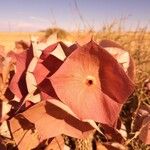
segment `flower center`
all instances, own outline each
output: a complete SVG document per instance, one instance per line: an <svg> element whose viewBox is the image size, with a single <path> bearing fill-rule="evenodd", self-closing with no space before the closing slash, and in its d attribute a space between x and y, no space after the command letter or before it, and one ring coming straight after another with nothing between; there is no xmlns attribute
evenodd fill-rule
<svg viewBox="0 0 150 150"><path fill-rule="evenodd" d="M93 81L92 80L88 80L87 83L88 85L92 85L93 83Z"/></svg>
<svg viewBox="0 0 150 150"><path fill-rule="evenodd" d="M92 86L94 83L94 77L92 76L87 76L86 80L86 84L89 86Z"/></svg>

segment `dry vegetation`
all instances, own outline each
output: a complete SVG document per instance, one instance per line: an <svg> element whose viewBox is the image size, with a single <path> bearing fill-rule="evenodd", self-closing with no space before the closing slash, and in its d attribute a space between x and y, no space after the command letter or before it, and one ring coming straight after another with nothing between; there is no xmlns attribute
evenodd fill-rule
<svg viewBox="0 0 150 150"><path fill-rule="evenodd" d="M53 33L57 33L59 39L64 39L68 41L75 41L79 39L79 38L83 38L87 36L91 35L95 41L99 41L103 39L108 39L113 40L117 42L122 45L125 49L129 51L135 61L136 69L137 69L136 73L139 73L139 71L144 72L150 73L150 66L149 68L150 62L150 32L148 32L146 27L144 28L137 28L135 31L131 32L127 32L123 31L119 25L116 28L116 24L111 23L113 24L106 26L100 31L94 32L96 31L90 30L71 32L71 33L66 31L62 29L56 28L44 30L40 32L0 32L0 45L6 46L5 47L6 51L9 51L13 49L15 41L21 40L30 41L31 37L31 35L38 36L43 36L47 37ZM138 74L137 77L139 77Z"/></svg>
<svg viewBox="0 0 150 150"><path fill-rule="evenodd" d="M26 40L26 41L30 40L30 35L36 35L41 36L45 35L47 36L53 33L53 32L57 32L60 39L62 38L71 41L75 41L80 37L84 37L88 35L92 35L95 41L99 41L103 39L110 39L116 41L122 45L125 49L129 50L134 60L136 69L136 76L135 78L136 90L132 97L131 97L125 105L122 111L121 116L122 119L126 125L128 129L128 136L130 140L128 141L127 146L128 144L128 149L143 150L148 150L148 146L144 145L141 141L137 141L136 135L132 130L133 119L136 111L137 109L140 105L140 103L143 103L147 105L150 105L150 95L145 92L144 85L146 80L150 80L150 34L145 27L141 29L139 28L134 32L126 32L122 31L120 27L116 30L113 25L109 25L111 26L104 27L101 31L97 32L91 31L93 30L87 31L80 32L82 31L80 31L72 33L69 33L63 30L55 29L51 30L53 29L46 30L46 32L31 33L0 33L0 45L4 45L7 51L11 50L14 46L14 41L21 40Z"/></svg>
<svg viewBox="0 0 150 150"><path fill-rule="evenodd" d="M23 40L28 41L30 40L31 36L32 35L41 36L44 34L41 32L33 33L29 32L31 33L27 32L28 33L24 32L0 32L0 45L6 46L5 47L6 51L8 51L12 50L15 46L15 41Z"/></svg>

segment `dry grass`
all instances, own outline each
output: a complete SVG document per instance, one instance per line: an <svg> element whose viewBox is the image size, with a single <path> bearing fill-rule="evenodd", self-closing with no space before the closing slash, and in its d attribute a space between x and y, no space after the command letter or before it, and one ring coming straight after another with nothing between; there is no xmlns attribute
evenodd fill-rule
<svg viewBox="0 0 150 150"><path fill-rule="evenodd" d="M22 40L29 41L32 34L33 35L41 36L45 33L39 32L0 32L0 45L6 46L5 47L6 51L9 51L13 49L15 45L14 46L15 41Z"/></svg>

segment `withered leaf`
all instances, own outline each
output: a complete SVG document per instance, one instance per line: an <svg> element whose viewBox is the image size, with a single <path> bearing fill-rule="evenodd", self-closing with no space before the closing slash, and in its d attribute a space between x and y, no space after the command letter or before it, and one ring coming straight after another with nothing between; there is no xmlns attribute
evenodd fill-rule
<svg viewBox="0 0 150 150"><path fill-rule="evenodd" d="M35 105L24 112L21 114L31 122L35 124L35 128L36 128L41 138L41 139L45 139L57 136L61 134L66 134L66 135L78 138L82 138L86 136L93 128L87 123L81 121L74 117L55 105L49 102L44 102L44 101Z"/></svg>
<svg viewBox="0 0 150 150"><path fill-rule="evenodd" d="M132 59L131 56L130 56L128 51L126 50L121 46L117 43L113 41L109 40L103 40L100 42L100 46L101 46L107 50L118 62L118 63L122 65L123 68L128 75L133 81L135 73L134 70L134 64Z"/></svg>
<svg viewBox="0 0 150 150"><path fill-rule="evenodd" d="M37 132L34 128L34 125L31 123L25 118L20 114L18 115L17 116L12 118L9 122L10 126L10 129L14 139L19 150L32 150L30 149L37 147L40 142Z"/></svg>
<svg viewBox="0 0 150 150"><path fill-rule="evenodd" d="M64 150L65 145L64 140L62 136L58 136L54 138L53 138L49 145L47 146L45 150L62 150L60 149Z"/></svg>
<svg viewBox="0 0 150 150"><path fill-rule="evenodd" d="M26 79L26 72L29 65L33 57L33 53L32 44L31 47L27 50L24 51L20 53L15 55L16 57L16 72L11 81L9 87L12 92L19 98L21 99L22 98L26 96L28 92L25 77Z"/></svg>

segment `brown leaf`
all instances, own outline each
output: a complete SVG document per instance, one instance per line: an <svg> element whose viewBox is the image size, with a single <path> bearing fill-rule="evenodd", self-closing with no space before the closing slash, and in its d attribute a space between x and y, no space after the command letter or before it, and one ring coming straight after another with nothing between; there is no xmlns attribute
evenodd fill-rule
<svg viewBox="0 0 150 150"><path fill-rule="evenodd" d="M142 129L139 135L140 140L144 141L143 142L143 143L148 144L150 144L150 116L148 117L146 117L143 121L141 129L142 127Z"/></svg>
<svg viewBox="0 0 150 150"><path fill-rule="evenodd" d="M64 46L66 45L61 42L58 42L56 43L52 45L51 45L45 49L43 51L41 56L39 57L44 60L45 59L50 55L50 54L63 61L66 57L65 53L65 49L67 49L67 46Z"/></svg>
<svg viewBox="0 0 150 150"><path fill-rule="evenodd" d="M31 150L31 149L36 147L40 143L37 132L36 133L36 129L35 131L34 128L33 124L32 124L20 114L19 115L13 118L9 121L10 125L10 129L17 146L19 150Z"/></svg>
<svg viewBox="0 0 150 150"><path fill-rule="evenodd" d="M99 150L108 150L106 147L99 142L96 142L96 149Z"/></svg>
<svg viewBox="0 0 150 150"><path fill-rule="evenodd" d="M49 79L45 78L47 79L45 79L37 86L40 91L42 99L45 100L46 100L51 97L56 98L58 98L54 89Z"/></svg>
<svg viewBox="0 0 150 150"><path fill-rule="evenodd" d="M106 137L107 137L109 141L114 142L116 142L124 144L125 142L125 140L121 134L114 128L107 126L109 125L102 124L102 126L104 130L104 132L103 132Z"/></svg>
<svg viewBox="0 0 150 150"><path fill-rule="evenodd" d="M87 36L83 37L77 39L77 43L81 46L82 46L88 43L92 40L92 36L90 35L85 35Z"/></svg>
<svg viewBox="0 0 150 150"><path fill-rule="evenodd" d="M49 73L49 70L41 63L44 61L39 59L35 68L33 72L32 72L35 77L37 84L41 83Z"/></svg>
<svg viewBox="0 0 150 150"><path fill-rule="evenodd" d="M133 119L133 124L132 128L133 132L139 131L141 127L144 120L145 119L149 116L150 112L150 106L146 105L142 103L141 104L138 110L137 109L137 113L134 120Z"/></svg>
<svg viewBox="0 0 150 150"><path fill-rule="evenodd" d="M61 42L48 46L46 49L44 49L41 55L33 72L34 75L38 84L42 82L46 77L46 76L50 76L51 75L59 68L66 56L65 54L65 50L67 50L67 47Z"/></svg>
<svg viewBox="0 0 150 150"><path fill-rule="evenodd" d="M127 51L121 46L117 43L113 41L109 40L103 40L100 42L100 46L101 46L107 50L118 62L119 63L120 63L125 71L132 80L134 79L135 72L133 71L135 71L134 68L134 63L130 55L129 56L129 52Z"/></svg>
<svg viewBox="0 0 150 150"><path fill-rule="evenodd" d="M49 102L40 102L24 112L24 113L21 114L30 121L35 124L35 128L36 128L41 138L41 139L45 139L57 136L61 134L66 134L66 135L78 138L82 138L86 136L93 128L87 123L81 121L74 117L55 105Z"/></svg>
<svg viewBox="0 0 150 150"><path fill-rule="evenodd" d="M133 121L132 127L132 131L136 133L135 136L139 135L139 139L144 143L146 144L150 144L150 114L149 116L150 112L150 106L142 103L141 104Z"/></svg>
<svg viewBox="0 0 150 150"><path fill-rule="evenodd" d="M62 136L58 136L54 138L53 138L49 145L47 146L45 150L64 150L65 144L64 145L64 140Z"/></svg>
<svg viewBox="0 0 150 150"><path fill-rule="evenodd" d="M111 143L109 142L101 144L102 143L97 142L96 144L97 150L126 150L126 148L122 145L118 143Z"/></svg>
<svg viewBox="0 0 150 150"><path fill-rule="evenodd" d="M25 97L28 93L26 82L25 77L26 79L26 72L29 65L33 57L33 53L32 44L31 46L28 50L21 52L23 53L16 54L16 72L11 81L9 87L12 92L19 98L21 99L21 98Z"/></svg>

